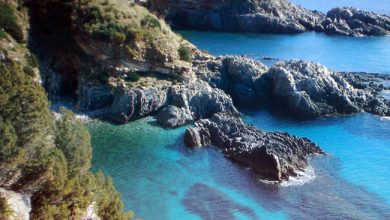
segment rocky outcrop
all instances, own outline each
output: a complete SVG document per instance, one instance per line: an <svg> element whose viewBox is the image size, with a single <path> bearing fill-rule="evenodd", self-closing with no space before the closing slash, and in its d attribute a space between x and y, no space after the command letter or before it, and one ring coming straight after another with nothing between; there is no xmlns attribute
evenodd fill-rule
<svg viewBox="0 0 390 220"><path fill-rule="evenodd" d="M390 17L371 12L355 9L357 8L348 8L337 8L330 10L327 14L325 19L321 23L321 27L325 33L330 34L336 34L352 36L375 36L386 35L390 34Z"/></svg>
<svg viewBox="0 0 390 220"><path fill-rule="evenodd" d="M4 198L6 200L8 208L10 209L9 212L8 220L29 220L30 218L31 204L31 195L23 193L19 193L1 188L0 189L0 198ZM5 210L0 210L1 211L7 211ZM0 208L4 208L6 207L2 207Z"/></svg>
<svg viewBox="0 0 390 220"><path fill-rule="evenodd" d="M307 156L316 153L323 154L323 151L316 145L306 138L299 138L286 133L270 132L266 132L259 130L252 126L246 125L239 118L226 114L217 114L209 119L204 119L195 123L195 127L187 129L185 135L185 143L190 147L215 146L223 150L225 156L234 161L245 166L252 168L254 172L260 174L263 178L274 181L288 180L289 177L296 176L298 172L303 172L308 165Z"/></svg>
<svg viewBox="0 0 390 220"><path fill-rule="evenodd" d="M326 15L318 12L309 10L295 5L286 0L244 0L240 1L234 0L219 1L215 0L200 0L196 1L190 0L151 0L150 8L160 14L165 16L166 20L176 28L181 29L191 29L221 31L240 32L271 33L299 33L307 31L315 31L324 32L328 34L337 34L351 36L376 36L385 35L390 33L390 17L360 10L353 8L336 8L329 11Z"/></svg>
<svg viewBox="0 0 390 220"><path fill-rule="evenodd" d="M211 117L213 114L221 112L227 112L235 115L239 114L237 109L234 107L232 99L221 90L219 89L213 88L204 81L195 81L187 84L171 87L168 93L169 105L161 111L159 113L156 118L160 124L166 127L176 127L191 121Z"/></svg>
<svg viewBox="0 0 390 220"><path fill-rule="evenodd" d="M240 56L228 56L224 57L216 57L218 58L211 57L199 59L193 64L193 72L200 78L207 82L214 87L222 89L231 96L236 104L241 105L256 105L263 94L258 90L259 84L265 83L262 78L268 69L265 65L252 59Z"/></svg>
<svg viewBox="0 0 390 220"><path fill-rule="evenodd" d="M334 72L319 64L305 61L291 60L293 61L280 62L272 67L267 74L269 85L269 101L271 105L278 107L279 110L283 110L294 117L299 118L312 118L320 116L338 114L349 114L361 111L365 111L380 115L389 115L390 105L378 93L371 89L361 89L353 87L341 74Z"/></svg>
<svg viewBox="0 0 390 220"><path fill-rule="evenodd" d="M323 15L317 12L310 11L294 5L286 0L265 0L257 1L245 0L241 1L233 0L227 0L222 2L217 0L182 0L178 1L174 0L151 0L151 9L160 14L165 15L166 20L176 28L183 29L193 29L223 31L244 32L288 33L300 33L309 30L314 30Z"/></svg>
<svg viewBox="0 0 390 220"><path fill-rule="evenodd" d="M109 119L110 120L117 123L126 123L132 120L138 119L146 116L160 109L167 104L167 92L163 90L159 90L154 88L144 89L133 89L125 87L120 87L116 89L113 102L107 114Z"/></svg>

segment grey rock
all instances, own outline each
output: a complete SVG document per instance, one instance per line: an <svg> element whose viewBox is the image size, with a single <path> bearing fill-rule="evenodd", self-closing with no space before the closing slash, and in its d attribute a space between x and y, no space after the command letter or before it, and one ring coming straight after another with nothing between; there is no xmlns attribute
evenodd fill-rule
<svg viewBox="0 0 390 220"><path fill-rule="evenodd" d="M325 115L344 114L349 114L361 111L365 111L380 115L387 115L389 111L389 106L379 94L370 89L361 89L353 87L345 78L342 74L334 72L319 64L305 61L293 60L292 61L280 62L272 67L267 74L270 86L269 97L271 104L297 118L303 118L307 119Z"/></svg>
<svg viewBox="0 0 390 220"><path fill-rule="evenodd" d="M235 115L239 114L238 110L234 107L232 99L220 89L210 87L210 85L203 81L199 80L200 81L194 81L184 85L180 85L171 87L168 93L169 102L171 106L164 108L157 116L158 122L162 125L170 127L176 127L193 120L198 120L198 119L211 117L213 114L221 112L228 112Z"/></svg>
<svg viewBox="0 0 390 220"><path fill-rule="evenodd" d="M167 92L163 90L159 90L154 88L144 89L131 89L124 87L118 87L115 92L113 102L108 113L108 119L114 122L119 123L126 123L132 120L147 116L159 110L167 105Z"/></svg>
<svg viewBox="0 0 390 220"><path fill-rule="evenodd" d="M369 12L349 7L345 7L343 8L335 8L329 11L326 16L325 20L321 22L321 26L323 27L323 31L328 34L338 34L352 36L377 36L386 35L390 34L390 17L371 12Z"/></svg>
<svg viewBox="0 0 390 220"><path fill-rule="evenodd" d="M223 113L219 113L208 119L202 119L195 123L195 127L187 129L184 138L186 144L190 147L216 146L222 150L226 157L238 163L251 168L265 179L276 181L288 180L291 176L297 176L299 172L303 172L308 165L307 156L314 153L323 154L323 152L316 144L305 138L301 138L284 133L274 132L266 132L259 130L252 126L244 124L239 118Z"/></svg>

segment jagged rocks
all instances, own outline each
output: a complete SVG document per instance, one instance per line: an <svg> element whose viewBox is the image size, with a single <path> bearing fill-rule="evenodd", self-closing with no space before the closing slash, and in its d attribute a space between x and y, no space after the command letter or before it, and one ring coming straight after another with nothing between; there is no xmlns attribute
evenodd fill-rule
<svg viewBox="0 0 390 220"><path fill-rule="evenodd" d="M219 113L208 119L202 119L195 123L195 127L187 129L184 138L186 144L190 147L200 147L212 145L222 149L224 154L230 159L238 163L251 168L257 173L269 180L278 181L287 180L292 176L296 176L298 172L302 172L308 165L307 156L315 153L322 154L324 153L316 144L305 138L299 138L286 133L272 132L266 132L259 130L252 126L246 125L238 118L227 114Z"/></svg>
<svg viewBox="0 0 390 220"><path fill-rule="evenodd" d="M352 36L375 36L386 35L390 34L390 17L371 12L364 11L353 8L335 8L331 10L327 13L326 18L321 23L324 32L328 34L336 34Z"/></svg>
<svg viewBox="0 0 390 220"><path fill-rule="evenodd" d="M369 89L361 89L355 88L345 80L342 74L334 72L319 64L305 61L293 60L292 61L280 62L274 65L267 74L270 88L269 95L270 104L276 106L281 110L283 110L293 117L307 119L325 115L342 114L350 114L365 110L365 111L380 115L389 115L389 106L378 93L374 93Z"/></svg>
<svg viewBox="0 0 390 220"><path fill-rule="evenodd" d="M195 81L184 85L180 85L171 87L168 93L168 97L170 106L163 109L157 116L157 121L162 125L169 127L176 127L193 120L197 120L203 118L211 117L213 114L221 112L228 112L232 114L239 115L238 111L234 106L231 98L219 89L213 88L204 81Z"/></svg>

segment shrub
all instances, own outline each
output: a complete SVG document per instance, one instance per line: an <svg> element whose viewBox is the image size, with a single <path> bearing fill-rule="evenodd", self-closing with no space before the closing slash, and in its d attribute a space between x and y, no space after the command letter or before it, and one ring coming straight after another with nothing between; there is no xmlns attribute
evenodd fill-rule
<svg viewBox="0 0 390 220"><path fill-rule="evenodd" d="M0 219L7 219L11 216L13 212L9 205L8 204L7 200L6 199L6 198L1 197L1 194L0 196Z"/></svg>
<svg viewBox="0 0 390 220"><path fill-rule="evenodd" d="M24 72L30 76L34 76L35 74L34 69L30 66L24 66L23 69Z"/></svg>
<svg viewBox="0 0 390 220"><path fill-rule="evenodd" d="M29 65L34 68L37 68L39 64L38 60L34 54L30 53L26 53L25 56L26 59Z"/></svg>
<svg viewBox="0 0 390 220"><path fill-rule="evenodd" d="M140 76L139 74L134 72L135 73L131 73L128 75L127 76L125 79L126 81L135 82L139 81L140 80Z"/></svg>
<svg viewBox="0 0 390 220"><path fill-rule="evenodd" d="M191 60L192 53L190 48L183 45L181 45L178 50L179 54L181 60L185 61L190 62Z"/></svg>
<svg viewBox="0 0 390 220"><path fill-rule="evenodd" d="M14 13L14 10L9 4L4 2L0 2L0 28L1 28L12 36L16 41L21 42L23 41L23 32L21 28L17 22L17 18Z"/></svg>
<svg viewBox="0 0 390 220"><path fill-rule="evenodd" d="M114 40L118 42L123 42L126 40L126 36L124 32L124 28L114 23L109 23L105 24L99 25L98 30L94 31L93 34L94 37L99 40L105 41L109 41Z"/></svg>
<svg viewBox="0 0 390 220"><path fill-rule="evenodd" d="M154 17L150 15L146 15L140 22L141 26L145 28L156 28L161 29L161 25L159 21L159 20Z"/></svg>
<svg viewBox="0 0 390 220"><path fill-rule="evenodd" d="M0 39L8 40L9 39L7 33L3 30L5 29L0 29Z"/></svg>

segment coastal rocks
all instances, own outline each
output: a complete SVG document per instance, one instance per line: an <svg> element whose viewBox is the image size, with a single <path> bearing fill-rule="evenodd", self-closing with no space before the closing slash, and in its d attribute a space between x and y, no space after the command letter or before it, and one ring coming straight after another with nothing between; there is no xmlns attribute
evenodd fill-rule
<svg viewBox="0 0 390 220"><path fill-rule="evenodd" d="M286 133L272 132L266 132L259 130L252 126L244 124L239 118L223 113L213 115L210 119L202 119L195 123L195 127L187 129L184 138L186 144L190 147L194 147L215 146L223 150L226 157L238 163L251 168L257 173L266 179L273 181L279 181L288 180L290 177L297 176L299 172L303 172L308 165L307 156L314 153L323 154L323 152L316 144L305 138L299 138Z"/></svg>
<svg viewBox="0 0 390 220"><path fill-rule="evenodd" d="M336 8L329 11L326 15L316 11L312 11L293 4L286 0L258 0L258 1L246 0L239 1L231 0L222 1L211 0L150 0L150 9L166 17L166 19L174 28L237 32L272 33L301 33L307 31L314 31L323 32L329 34L335 34L351 36L378 36L390 34L390 17L352 8Z"/></svg>
<svg viewBox="0 0 390 220"><path fill-rule="evenodd" d="M180 85L171 87L168 93L169 106L160 111L156 118L160 124L166 127L176 127L193 120L197 120L203 118L211 117L213 114L221 112L228 112L235 115L239 114L238 110L234 107L232 99L221 90L212 87L203 81L194 81L184 85Z"/></svg>
<svg viewBox="0 0 390 220"><path fill-rule="evenodd" d="M347 81L343 75L332 71L319 64L310 62L295 60L280 62L274 65L267 74L270 86L269 95L270 104L277 107L281 110L287 112L291 115L296 118L308 119L326 115L343 114L349 114L358 112L363 110L378 115L388 115L390 106L379 93L372 89L362 88L355 88Z"/></svg>
<svg viewBox="0 0 390 220"><path fill-rule="evenodd" d="M122 86L116 89L114 96L113 102L108 112L108 119L116 123L126 123L132 120L147 116L148 115L159 110L166 105L167 101L167 93L165 90L161 90L153 88L143 89L133 89Z"/></svg>
<svg viewBox="0 0 390 220"><path fill-rule="evenodd" d="M282 109L286 108L288 112L296 117L303 118L313 118L318 116L342 113L346 114L358 112L359 108L350 100L349 95L355 93L355 89L335 73L320 64L303 61L292 60L294 61L280 62L273 66L269 71L268 76L271 89L270 93L272 105L276 105Z"/></svg>
<svg viewBox="0 0 390 220"><path fill-rule="evenodd" d="M390 34L390 17L384 15L380 15L376 13L359 10L355 8L335 8L331 10L327 13L326 18L321 23L324 32L328 34L336 34L352 36L375 36L386 35Z"/></svg>
<svg viewBox="0 0 390 220"><path fill-rule="evenodd" d="M150 9L165 16L166 20L176 28L183 29L193 29L223 31L244 32L290 33L300 33L309 30L314 30L316 25L323 15L297 6L285 0L275 0L271 1L267 0L256 1L246 0L242 1L228 0L223 2L214 0L200 0L196 1L192 0L183 0L179 1L171 0L151 0Z"/></svg>

